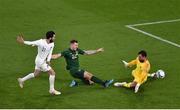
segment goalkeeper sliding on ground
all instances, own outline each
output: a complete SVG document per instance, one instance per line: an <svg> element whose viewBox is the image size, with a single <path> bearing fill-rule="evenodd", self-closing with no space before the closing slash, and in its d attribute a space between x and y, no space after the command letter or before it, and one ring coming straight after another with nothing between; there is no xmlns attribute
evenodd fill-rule
<svg viewBox="0 0 180 110"><path fill-rule="evenodd" d="M147 77L156 77L156 73L149 74L150 68L150 64L147 58L147 54L146 51L143 50L138 53L138 57L134 60L130 61L132 62L127 63L127 62L123 60L122 62L124 63L125 67L131 67L135 65L136 65L136 68L132 71L132 75L134 78L133 82L128 83L126 82L118 82L114 83L114 86L119 87L134 88L135 93L137 93L139 89L140 85L141 86L145 81L146 83Z"/></svg>

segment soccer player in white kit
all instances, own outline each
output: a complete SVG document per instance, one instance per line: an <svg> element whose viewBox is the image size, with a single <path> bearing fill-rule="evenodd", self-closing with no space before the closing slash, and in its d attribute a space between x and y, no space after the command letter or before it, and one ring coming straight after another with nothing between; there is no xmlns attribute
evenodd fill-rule
<svg viewBox="0 0 180 110"><path fill-rule="evenodd" d="M21 43L19 44L24 44L33 46L37 46L38 48L38 53L35 60L35 71L33 73L29 73L29 74L22 78L18 78L19 85L22 89L23 87L23 85L25 81L35 77L39 75L41 71L46 72L50 73L49 74L49 85L50 83L49 93L55 95L59 95L62 93L54 89L55 73L55 72L50 66L50 62L52 54L53 49L54 47L55 33L52 31L48 31L46 34L46 39L42 39L34 41L24 41L23 36L21 35L17 37L17 42Z"/></svg>

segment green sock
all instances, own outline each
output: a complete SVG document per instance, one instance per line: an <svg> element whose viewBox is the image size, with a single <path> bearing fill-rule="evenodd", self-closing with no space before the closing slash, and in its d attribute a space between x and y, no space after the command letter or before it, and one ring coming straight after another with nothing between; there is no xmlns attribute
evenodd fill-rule
<svg viewBox="0 0 180 110"><path fill-rule="evenodd" d="M94 76L92 76L91 81L92 81L99 84L104 85L104 81L103 81L100 79Z"/></svg>

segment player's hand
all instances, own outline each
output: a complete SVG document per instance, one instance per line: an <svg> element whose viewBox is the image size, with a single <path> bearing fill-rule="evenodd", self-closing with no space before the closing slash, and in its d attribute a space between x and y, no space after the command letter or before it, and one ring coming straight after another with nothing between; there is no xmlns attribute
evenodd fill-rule
<svg viewBox="0 0 180 110"><path fill-rule="evenodd" d="M128 67L128 63L126 61L122 60L123 63L126 68Z"/></svg>
<svg viewBox="0 0 180 110"><path fill-rule="evenodd" d="M104 50L104 48L101 48L97 49L97 52L103 52Z"/></svg>
<svg viewBox="0 0 180 110"><path fill-rule="evenodd" d="M24 41L22 33L21 35L17 36L17 42L21 44L24 44Z"/></svg>

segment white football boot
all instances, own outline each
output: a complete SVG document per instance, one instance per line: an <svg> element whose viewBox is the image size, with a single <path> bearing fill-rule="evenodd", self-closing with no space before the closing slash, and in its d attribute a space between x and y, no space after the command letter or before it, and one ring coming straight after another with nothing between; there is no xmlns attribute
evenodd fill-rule
<svg viewBox="0 0 180 110"><path fill-rule="evenodd" d="M23 87L24 81L23 83L22 78L18 78L18 80L20 88L24 88Z"/></svg>
<svg viewBox="0 0 180 110"><path fill-rule="evenodd" d="M49 93L53 95L60 95L62 93L60 91L54 90L50 90Z"/></svg>

